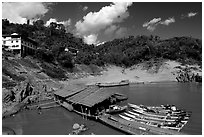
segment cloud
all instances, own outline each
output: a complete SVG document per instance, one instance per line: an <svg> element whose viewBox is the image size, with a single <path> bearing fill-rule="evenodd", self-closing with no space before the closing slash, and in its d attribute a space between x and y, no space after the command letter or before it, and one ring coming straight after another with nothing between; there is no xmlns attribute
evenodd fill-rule
<svg viewBox="0 0 204 137"><path fill-rule="evenodd" d="M146 27L148 29L146 30L153 31L155 30L157 26L161 24L161 25L165 25L168 26L170 24L175 22L175 21L174 17L171 17L167 19L163 21L162 22L161 18L155 18L149 21L150 22L145 22L143 25L143 27Z"/></svg>
<svg viewBox="0 0 204 137"><path fill-rule="evenodd" d="M192 17L197 15L197 13L190 12L189 14L188 12L188 17Z"/></svg>
<svg viewBox="0 0 204 137"><path fill-rule="evenodd" d="M82 10L85 11L88 9L88 6L84 6Z"/></svg>
<svg viewBox="0 0 204 137"><path fill-rule="evenodd" d="M155 18L149 21L150 22L145 22L143 25L143 27L146 27L148 29L146 30L153 31L155 30L157 25L160 23L161 19L162 18Z"/></svg>
<svg viewBox="0 0 204 137"><path fill-rule="evenodd" d="M116 38L120 38L125 36L127 32L127 28L123 27L119 27L121 28L117 29L116 33L115 31L116 37Z"/></svg>
<svg viewBox="0 0 204 137"><path fill-rule="evenodd" d="M195 16L199 13L196 12L190 12L186 14L183 14L181 15L181 19L194 17Z"/></svg>
<svg viewBox="0 0 204 137"><path fill-rule="evenodd" d="M113 34L116 29L118 29L119 26L114 25L110 25L112 26L107 27L104 32L105 35L109 35Z"/></svg>
<svg viewBox="0 0 204 137"><path fill-rule="evenodd" d="M50 18L45 24L46 27L50 25L51 22L54 22L58 24L63 24L65 28L66 32L69 32L71 27L71 24L72 22L70 18L68 20L64 21L56 21L58 20L54 18Z"/></svg>
<svg viewBox="0 0 204 137"><path fill-rule="evenodd" d="M91 34L87 36L84 36L84 42L88 44L97 44L100 42L98 41L97 40L98 35L96 34Z"/></svg>
<svg viewBox="0 0 204 137"><path fill-rule="evenodd" d="M2 5L2 18L7 19L11 22L13 23L17 23L21 24L26 23L27 19L33 20L38 19L43 16L49 11L49 7L50 3L34 2L4 2Z"/></svg>
<svg viewBox="0 0 204 137"><path fill-rule="evenodd" d="M128 10L127 12L128 7L132 5L132 2L126 2L128 3L123 2L119 2L117 3L113 3L108 6L103 7L97 12L89 12L85 17L84 15L83 20L80 20L75 24L76 30L77 35L86 36L86 37L91 34L98 34L99 32L99 31L103 30L112 25L115 23L119 23L121 22L129 16Z"/></svg>
<svg viewBox="0 0 204 137"><path fill-rule="evenodd" d="M169 18L164 21L160 22L160 24L164 25L168 25L167 26L171 23L174 23L175 21L174 17L171 17Z"/></svg>
<svg viewBox="0 0 204 137"><path fill-rule="evenodd" d="M65 21L59 21L61 22L57 21L58 20L54 18L50 18L45 24L45 26L49 26L51 22L54 22L58 24L62 24L66 27L71 25L71 19L69 19Z"/></svg>

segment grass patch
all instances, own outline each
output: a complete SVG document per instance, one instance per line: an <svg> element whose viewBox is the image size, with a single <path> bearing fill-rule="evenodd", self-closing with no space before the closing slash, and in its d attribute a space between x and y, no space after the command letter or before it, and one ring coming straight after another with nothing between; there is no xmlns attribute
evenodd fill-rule
<svg viewBox="0 0 204 137"><path fill-rule="evenodd" d="M21 59L19 60L18 60L20 64L27 67L36 69L40 69L38 65L34 63L29 59Z"/></svg>
<svg viewBox="0 0 204 137"><path fill-rule="evenodd" d="M7 68L3 67L2 68L2 73L6 75L7 76L8 76L14 80L17 81L21 82L19 81L24 81L26 78L22 76L19 76L9 71Z"/></svg>
<svg viewBox="0 0 204 137"><path fill-rule="evenodd" d="M53 78L55 78L61 80L65 78L66 78L65 71L58 67L52 64L49 64L45 62L44 61L41 65L41 68L42 66L43 70L41 70L49 76Z"/></svg>
<svg viewBox="0 0 204 137"><path fill-rule="evenodd" d="M16 86L17 84L17 83L13 81L8 81L10 82L3 82L2 85L3 88L10 89Z"/></svg>
<svg viewBox="0 0 204 137"><path fill-rule="evenodd" d="M16 66L16 67L20 67L20 64L15 60L6 60L7 63L9 63L9 65Z"/></svg>

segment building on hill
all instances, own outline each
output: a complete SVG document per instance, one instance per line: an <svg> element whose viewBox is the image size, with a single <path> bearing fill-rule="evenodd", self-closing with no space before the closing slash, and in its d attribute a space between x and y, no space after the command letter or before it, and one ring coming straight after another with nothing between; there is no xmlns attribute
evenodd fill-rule
<svg viewBox="0 0 204 137"><path fill-rule="evenodd" d="M77 56L77 53L80 51L78 49L71 47L66 47L64 51L67 52L68 52L74 56Z"/></svg>
<svg viewBox="0 0 204 137"><path fill-rule="evenodd" d="M16 33L14 33L10 35L2 35L2 47L4 50L11 51L15 54L19 54L21 51L21 36Z"/></svg>
<svg viewBox="0 0 204 137"><path fill-rule="evenodd" d="M33 55L35 52L38 46L38 43L30 38L26 37L22 37L22 36L16 33L14 33L10 35L2 35L2 49L8 51L12 52L12 53L20 56L23 57L27 55Z"/></svg>

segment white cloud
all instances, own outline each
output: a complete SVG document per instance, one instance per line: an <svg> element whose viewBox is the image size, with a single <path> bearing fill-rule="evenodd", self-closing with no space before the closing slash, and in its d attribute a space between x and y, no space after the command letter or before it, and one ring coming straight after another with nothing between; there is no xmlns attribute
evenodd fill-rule
<svg viewBox="0 0 204 137"><path fill-rule="evenodd" d="M97 12L90 12L85 16L83 17L83 21L81 20L77 22L75 26L78 33L83 35L89 33L87 34L95 33L101 30L101 29L105 29L108 26L114 23L123 21L123 19L127 18L129 15L127 11L127 7L131 5L133 3L115 3L108 6L104 6L106 7L101 8L101 10Z"/></svg>
<svg viewBox="0 0 204 137"><path fill-rule="evenodd" d="M79 21L75 24L77 36L78 35L84 36L86 37L91 34L98 34L99 32L99 31L103 30L109 26L110 26L115 23L119 23L121 22L129 16L128 10L127 12L128 7L132 5L132 2L126 2L128 3L122 2L117 2L119 3L114 3L108 6L103 7L97 12L90 12L85 16L82 18L84 19Z"/></svg>
<svg viewBox="0 0 204 137"><path fill-rule="evenodd" d="M188 17L192 17L197 15L197 13L191 12L187 14Z"/></svg>
<svg viewBox="0 0 204 137"><path fill-rule="evenodd" d="M173 17L166 19L166 20L161 22L160 24L164 25L168 25L167 26L171 23L174 23L175 21L174 17Z"/></svg>
<svg viewBox="0 0 204 137"><path fill-rule="evenodd" d="M162 22L161 18L155 18L148 22L146 22L143 24L144 25L142 26L147 28L147 30L152 31L154 31L155 30L157 26L161 24L161 25L165 25L168 26L170 24L175 22L175 21L174 17L171 17L167 19L163 21Z"/></svg>
<svg viewBox="0 0 204 137"><path fill-rule="evenodd" d="M58 20L54 18L50 18L45 24L46 27L50 25L51 21L52 22L59 24L63 24L67 33L68 32L70 31L71 24L72 22L70 18L68 20L64 21L56 21Z"/></svg>
<svg viewBox="0 0 204 137"><path fill-rule="evenodd" d="M113 33L117 28L118 30L118 26L114 25L110 25L112 26L107 27L104 32L105 35L109 35L113 34Z"/></svg>
<svg viewBox="0 0 204 137"><path fill-rule="evenodd" d="M87 36L84 36L84 42L88 44L95 44L95 45L99 43L99 41L97 41L97 39L98 35L96 34L91 34Z"/></svg>
<svg viewBox="0 0 204 137"><path fill-rule="evenodd" d="M58 20L54 18L50 18L45 24L45 26L49 26L51 22L54 22L58 24L62 24L66 27L71 25L71 19L69 19L65 21L56 21Z"/></svg>
<svg viewBox="0 0 204 137"><path fill-rule="evenodd" d="M158 25L161 20L161 18L155 18L149 21L150 22L145 22L143 25L143 27L146 27L148 29L146 30L153 31L155 30L157 25Z"/></svg>
<svg viewBox="0 0 204 137"><path fill-rule="evenodd" d="M186 14L183 14L181 15L181 19L194 17L195 16L199 13L196 12L190 12Z"/></svg>
<svg viewBox="0 0 204 137"><path fill-rule="evenodd" d="M45 15L49 10L49 7L48 7L50 3L34 2L4 2L2 5L2 17L3 19L7 19L11 22L13 23L17 23L21 24L26 23L27 19L35 20L36 19L40 18L40 17Z"/></svg>
<svg viewBox="0 0 204 137"><path fill-rule="evenodd" d="M85 11L88 9L88 6L84 6L82 10Z"/></svg>

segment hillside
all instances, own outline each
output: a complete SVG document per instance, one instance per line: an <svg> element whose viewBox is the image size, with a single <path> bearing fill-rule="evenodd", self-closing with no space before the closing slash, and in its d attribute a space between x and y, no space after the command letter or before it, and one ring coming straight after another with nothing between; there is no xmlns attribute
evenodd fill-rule
<svg viewBox="0 0 204 137"><path fill-rule="evenodd" d="M196 64L201 65L202 59L202 44L201 40L189 37L177 37L169 39L163 40L162 40L157 36L129 36L131 37L120 39L116 39L112 41L104 43L104 44L99 46L96 48L103 62L112 64L116 64L116 65L129 67L136 64L141 63L144 61L147 61L151 59L156 59L160 58L173 60L186 64Z"/></svg>
<svg viewBox="0 0 204 137"><path fill-rule="evenodd" d="M33 25L22 24L15 24L11 23L7 20L2 20L2 34L10 34L16 32L23 36L32 38L34 40L38 43L38 48L35 55L31 57L19 58L9 52L3 51L2 56L2 76L3 98L3 113L12 110L12 106L14 106L29 96L31 101L36 102L48 99L53 98L53 92L59 89L64 88L70 84L94 84L97 82L113 82L128 79L133 83L142 82L176 81L183 82L191 82L195 81L195 74L202 82L201 74L202 76L202 41L198 39L190 37L176 37L162 40L157 36L130 36L126 38L115 39L104 43L98 46L85 44L82 39L77 37L61 28L57 29L55 24L45 27L43 22L39 20L33 23Z"/></svg>
<svg viewBox="0 0 204 137"><path fill-rule="evenodd" d="M70 33L65 31L65 30L62 26L60 29L56 27L57 25L56 23L52 23L47 27L44 26L44 22L42 20L38 20L33 23L33 25L22 24L15 24L11 23L7 20L2 20L2 34L9 34L17 32L23 36L30 37L38 42L39 47L36 56L40 60L42 60L54 64L58 64L69 69L73 69L75 64L83 64L87 65L94 64L98 66L103 66L108 64L125 67L130 67L136 64L153 59L157 60L158 58L170 60L174 60L180 62L184 64L195 64L202 65L202 41L198 39L190 37L182 36L184 37L175 37L168 39L162 39L158 36L146 36L142 35L138 36L131 36L124 38L115 39L111 41L106 42L98 46L90 45L84 43L82 38L77 37Z"/></svg>

